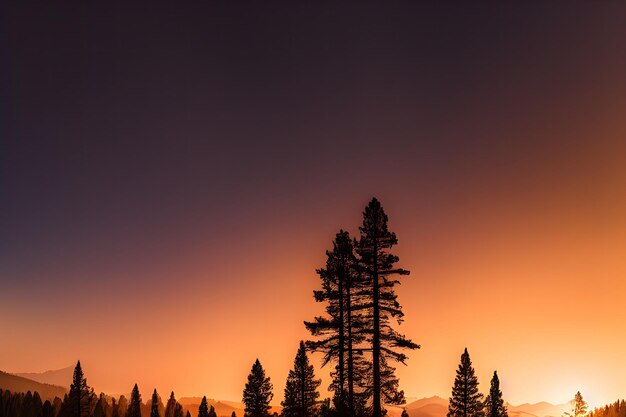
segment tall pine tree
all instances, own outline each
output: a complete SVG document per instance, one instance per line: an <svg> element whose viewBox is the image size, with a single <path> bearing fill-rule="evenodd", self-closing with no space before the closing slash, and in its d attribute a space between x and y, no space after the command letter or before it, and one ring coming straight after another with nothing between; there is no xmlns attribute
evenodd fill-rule
<svg viewBox="0 0 626 417"><path fill-rule="evenodd" d="M160 417L159 406L160 399L155 388L152 395L151 404L151 408L150 417Z"/></svg>
<svg viewBox="0 0 626 417"><path fill-rule="evenodd" d="M73 376L73 380L67 397L67 401L62 407L60 414L64 417L87 417L91 416L92 410L95 405L96 397L94 390L90 387L88 385L81 366L80 361L77 361Z"/></svg>
<svg viewBox="0 0 626 417"><path fill-rule="evenodd" d="M315 378L314 371L314 367L310 364L307 356L304 342L301 340L294 362L294 367L289 373L286 383L284 400L281 404L283 407L283 416L288 417L314 417L317 407L317 400L320 394L317 390L322 381Z"/></svg>
<svg viewBox="0 0 626 417"><path fill-rule="evenodd" d="M136 383L132 390L129 404L124 417L141 417L141 396L138 389L138 385Z"/></svg>
<svg viewBox="0 0 626 417"><path fill-rule="evenodd" d="M243 402L245 406L245 410L244 417L266 417L270 415L269 412L270 407L269 403L273 397L272 391L273 387L270 381L270 378L265 376L265 372L258 358L253 365L243 392Z"/></svg>
<svg viewBox="0 0 626 417"><path fill-rule="evenodd" d="M399 325L402 321L403 313L394 288L399 282L397 276L408 275L409 271L395 267L399 258L388 251L397 243L396 234L388 230L388 218L379 201L374 197L363 211L363 222L360 228L360 238L356 246L358 257L358 269L368 287L367 295L368 299L364 317L371 325L365 332L371 347L372 359L371 367L372 381L371 389L372 397L373 417L382 417L383 401L394 404L402 403L404 397L403 392L399 391L394 367L389 364L390 360L405 363L407 355L397 349L418 349L419 345L413 342L393 329L392 324L393 318Z"/></svg>
<svg viewBox="0 0 626 417"><path fill-rule="evenodd" d="M166 404L165 410L164 413L164 417L175 417L176 407L177 403L174 392L172 391L170 396Z"/></svg>
<svg viewBox="0 0 626 417"><path fill-rule="evenodd" d="M447 417L484 417L483 404L483 396L478 389L478 381L466 347L461 357L461 362L456 372L456 375L449 403L449 407Z"/></svg>
<svg viewBox="0 0 626 417"><path fill-rule="evenodd" d="M324 353L322 367L332 361L336 362L335 371L331 373L332 381L329 389L335 393L333 401L338 414L355 416L358 405L362 403L359 388L366 386L364 371L366 367L364 363L363 352L359 345L364 339L364 323L359 312L364 294L360 286L362 282L355 269L356 261L352 239L347 231L339 230L333 242L333 250L326 252L327 258L326 267L316 270L322 282L322 290L314 291L315 301L327 303L326 310L328 317L316 317L313 322L305 322L305 326L314 335L322 339L306 342L309 349Z"/></svg>
<svg viewBox="0 0 626 417"><path fill-rule="evenodd" d="M506 406L502 397L502 393L500 389L499 379L496 371L494 371L488 396L486 397L484 405L485 417L508 417L508 414Z"/></svg>

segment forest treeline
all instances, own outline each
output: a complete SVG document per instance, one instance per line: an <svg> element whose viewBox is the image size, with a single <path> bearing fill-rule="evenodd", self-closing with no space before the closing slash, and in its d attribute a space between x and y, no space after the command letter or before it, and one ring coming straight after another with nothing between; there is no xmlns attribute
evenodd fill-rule
<svg viewBox="0 0 626 417"><path fill-rule="evenodd" d="M374 197L365 208L358 236L353 237L343 229L338 231L326 256L325 266L316 271L320 279L320 288L314 291L314 299L325 305L325 314L303 323L315 340L300 341L294 361L285 383L281 415L287 417L381 417L386 414L385 405L402 405L406 401L395 373L397 363L406 364L407 351L419 349L419 345L397 331L395 327L401 324L404 316L395 290L401 278L410 272L398 266L399 258L390 251L399 242L396 236L388 227L388 218L379 201ZM185 411L172 391L164 405L156 389L144 404L136 383L128 400L123 395L117 399L96 393L88 385L79 361L75 368L69 392L62 398L43 401L37 392L15 393L0 390L0 417L218 417L214 408L203 398L196 412ZM487 396L480 393L478 380L467 349L461 355L450 397L447 417L509 417L500 386L498 373L494 371ZM260 362L256 358L243 390L244 417L270 417L270 403L273 399L273 385ZM626 407L623 400L589 413L579 391L572 402L574 408L562 417L626 417ZM308 355L317 352L322 353L322 368L330 364L332 398L320 399L319 387L322 381L316 377ZM406 408L401 415L409 417Z"/></svg>

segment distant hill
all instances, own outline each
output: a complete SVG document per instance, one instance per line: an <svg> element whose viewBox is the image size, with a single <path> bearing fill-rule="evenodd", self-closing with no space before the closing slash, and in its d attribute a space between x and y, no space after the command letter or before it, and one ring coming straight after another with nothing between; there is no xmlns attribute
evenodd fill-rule
<svg viewBox="0 0 626 417"><path fill-rule="evenodd" d="M56 370L50 370L45 372L39 373L15 373L15 375L35 381L42 383L55 385L67 388L69 388L73 378L74 365L64 368Z"/></svg>
<svg viewBox="0 0 626 417"><path fill-rule="evenodd" d="M52 400L56 397L63 398L67 391L64 387L48 384L38 382L30 379L0 371L0 388L4 390L8 390L12 392L25 392L30 391L32 392L37 391L43 400Z"/></svg>
<svg viewBox="0 0 626 417"><path fill-rule="evenodd" d="M230 417L234 410L239 417L244 416L244 410L245 406L239 402L214 400L212 399L207 399L208 405L214 407L218 417ZM197 415L199 405L202 399L201 397L181 397L178 401L183 407L183 411L190 411L191 415ZM280 414L283 408L276 406L271 406L270 413L276 412Z"/></svg>
<svg viewBox="0 0 626 417"><path fill-rule="evenodd" d="M446 417L448 409L448 404L449 400L436 396L416 400L409 403L403 407L387 407L389 417L399 417L404 407L411 417ZM555 405L545 402L530 404L526 403L518 406L507 404L509 417L560 417L564 411L569 410L570 406L568 403Z"/></svg>

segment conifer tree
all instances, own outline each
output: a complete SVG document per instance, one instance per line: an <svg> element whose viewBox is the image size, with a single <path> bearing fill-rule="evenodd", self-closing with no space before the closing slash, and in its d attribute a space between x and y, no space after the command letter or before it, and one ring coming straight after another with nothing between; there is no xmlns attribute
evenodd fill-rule
<svg viewBox="0 0 626 417"><path fill-rule="evenodd" d="M167 402L166 405L164 413L164 417L173 417L175 416L176 406L177 402L175 398L174 392L172 390L170 397Z"/></svg>
<svg viewBox="0 0 626 417"><path fill-rule="evenodd" d="M237 412L233 411L232 410L231 417L237 417L236 414L236 413Z"/></svg>
<svg viewBox="0 0 626 417"><path fill-rule="evenodd" d="M273 397L272 391L273 387L270 381L270 378L265 376L265 372L258 358L253 365L243 392L243 401L245 408L244 417L265 417L269 416L269 411L270 407L269 403Z"/></svg>
<svg viewBox="0 0 626 417"><path fill-rule="evenodd" d="M209 417L209 411L206 396L204 396L201 401L198 412L198 417Z"/></svg>
<svg viewBox="0 0 626 417"><path fill-rule="evenodd" d="M209 411L208 415L210 416L208 417L217 417L217 414L213 405L211 405Z"/></svg>
<svg viewBox="0 0 626 417"><path fill-rule="evenodd" d="M190 411L188 410L187 409L186 416L187 417L191 417Z"/></svg>
<svg viewBox="0 0 626 417"><path fill-rule="evenodd" d="M332 361L336 362L335 371L331 373L333 379L329 389L335 393L333 401L338 414L355 416L362 393L355 390L366 385L364 381L366 377L361 371L365 370L363 352L359 345L364 339L364 331L365 325L359 313L364 295L360 286L362 282L354 267L356 263L353 244L348 232L340 230L333 241L333 250L326 252L327 258L326 267L316 270L322 281L322 290L314 291L315 301L327 303L326 310L328 317L316 317L313 322L305 322L305 326L314 335L322 339L306 342L309 349L324 353L322 367Z"/></svg>
<svg viewBox="0 0 626 417"><path fill-rule="evenodd" d="M564 415L571 417L582 417L588 415L588 407L587 403L583 398L579 390L575 395L574 399L572 402L573 407L571 412L565 412Z"/></svg>
<svg viewBox="0 0 626 417"><path fill-rule="evenodd" d="M129 404L124 417L141 417L141 396L139 392L137 384L135 384L132 390Z"/></svg>
<svg viewBox="0 0 626 417"><path fill-rule="evenodd" d="M499 379L496 371L494 371L488 396L486 397L484 405L485 417L508 417L507 409L502 397L502 393L500 389L499 383Z"/></svg>
<svg viewBox="0 0 626 417"><path fill-rule="evenodd" d="M185 415L184 412L182 405L179 403L177 401L174 410L174 417L182 417ZM187 411L187 416L185 417L191 417L189 411Z"/></svg>
<svg viewBox="0 0 626 417"><path fill-rule="evenodd" d="M73 375L73 379L67 398L67 403L62 408L61 412L64 417L89 417L95 404L96 396L92 388L88 386L87 381L85 377L79 360L77 362Z"/></svg>
<svg viewBox="0 0 626 417"><path fill-rule="evenodd" d="M116 402L115 398L112 398L111 411L111 417L120 417L121 415L119 411L119 407Z"/></svg>
<svg viewBox="0 0 626 417"><path fill-rule="evenodd" d="M314 371L314 367L310 364L307 356L304 342L301 340L294 362L294 368L289 372L285 389L285 396L284 400L281 404L283 407L283 416L288 417L310 417L314 416L317 406L317 399L319 396L317 389L321 383L321 380L315 379Z"/></svg>
<svg viewBox="0 0 626 417"><path fill-rule="evenodd" d="M406 409L407 408L403 408L401 415L401 417L409 417L409 415Z"/></svg>
<svg viewBox="0 0 626 417"><path fill-rule="evenodd" d="M106 400L104 396L104 393L101 393L97 401L93 412L93 416L91 417L106 417L106 412L105 408Z"/></svg>
<svg viewBox="0 0 626 417"><path fill-rule="evenodd" d="M155 388L152 395L151 404L151 408L150 417L160 417L159 406L159 396L158 396L156 388Z"/></svg>
<svg viewBox="0 0 626 417"><path fill-rule="evenodd" d="M483 404L483 396L478 389L478 381L466 347L461 357L461 362L456 372L456 375L449 403L449 407L447 417L484 417Z"/></svg>
<svg viewBox="0 0 626 417"><path fill-rule="evenodd" d="M394 373L395 369L389 364L389 360L405 363L407 356L397 349L418 349L419 345L413 342L393 329L391 318L400 324L404 315L398 302L394 287L399 283L397 276L408 275L409 271L394 266L400 259L388 251L398 243L395 233L388 231L388 218L378 200L374 197L363 211L363 222L360 231L360 238L356 246L358 257L358 269L369 288L367 294L369 298L364 318L371 323L371 328L366 330L372 353L372 397L373 417L382 417L382 400L396 404L404 398L403 393L396 390L398 386Z"/></svg>

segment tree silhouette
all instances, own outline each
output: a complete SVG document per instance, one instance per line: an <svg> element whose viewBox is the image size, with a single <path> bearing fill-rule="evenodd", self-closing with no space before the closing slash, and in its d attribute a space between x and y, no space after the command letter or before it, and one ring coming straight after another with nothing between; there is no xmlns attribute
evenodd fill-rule
<svg viewBox="0 0 626 417"><path fill-rule="evenodd" d="M321 380L315 379L314 371L314 367L310 364L307 356L304 342L301 340L294 362L294 368L289 371L285 389L285 398L281 404L283 407L283 416L288 417L311 417L315 415L319 393L317 389L321 383Z"/></svg>
<svg viewBox="0 0 626 417"><path fill-rule="evenodd" d="M485 417L508 417L507 409L502 397L502 393L500 389L499 383L499 379L496 371L494 371L488 396L486 397L484 405Z"/></svg>
<svg viewBox="0 0 626 417"><path fill-rule="evenodd" d="M93 412L92 417L106 417L107 413L105 408L106 406L106 400L103 393L101 393L97 401Z"/></svg>
<svg viewBox="0 0 626 417"><path fill-rule="evenodd" d="M211 405L209 411L208 415L210 416L208 417L217 417L217 414L213 405Z"/></svg>
<svg viewBox="0 0 626 417"><path fill-rule="evenodd" d="M362 288L363 282L355 269L356 261L353 244L348 232L340 230L333 241L333 250L325 252L327 256L326 267L316 270L322 282L322 290L313 291L316 302L327 302L326 311L329 317L316 317L313 322L304 323L313 336L322 337L316 341L307 341L307 346L310 350L324 353L322 367L332 361L336 362L335 371L331 373L332 381L329 389L335 393L333 400L335 407L339 414L355 415L358 401L356 387L366 387L365 376L361 371L366 369L363 357L363 351L358 345L365 339L364 332L365 324L359 313L364 295Z"/></svg>
<svg viewBox="0 0 626 417"><path fill-rule="evenodd" d="M137 384L135 384L132 390L131 395L130 401L128 407L126 411L125 417L141 417L141 396L139 392Z"/></svg>
<svg viewBox="0 0 626 417"><path fill-rule="evenodd" d="M152 395L151 404L151 406L150 417L160 417L159 406L159 397L155 388Z"/></svg>
<svg viewBox="0 0 626 417"><path fill-rule="evenodd" d="M466 347L461 357L461 362L457 370L451 397L449 402L448 417L484 417L483 404L483 396L478 390L478 381Z"/></svg>
<svg viewBox="0 0 626 417"><path fill-rule="evenodd" d="M243 402L245 406L244 417L265 417L269 416L269 411L270 407L269 403L273 397L272 391L273 387L270 381L270 378L265 376L265 372L259 360L257 358L253 365L243 392Z"/></svg>
<svg viewBox="0 0 626 417"><path fill-rule="evenodd" d="M236 413L237 412L233 411L232 410L231 417L237 417Z"/></svg>
<svg viewBox="0 0 626 417"><path fill-rule="evenodd" d="M409 417L409 415L406 409L407 408L403 408L401 415L401 417Z"/></svg>
<svg viewBox="0 0 626 417"><path fill-rule="evenodd" d="M164 413L164 417L175 417L175 414L177 402L175 398L174 392L172 390L170 397L167 402L166 405Z"/></svg>
<svg viewBox="0 0 626 417"><path fill-rule="evenodd" d="M394 267L399 258L388 252L397 242L396 234L388 230L388 218L378 200L374 197L363 211L363 222L360 231L360 238L356 246L358 257L358 268L369 288L367 309L364 318L372 324L366 333L371 346L372 360L372 397L373 417L382 417L382 399L396 404L404 398L403 393L396 390L398 385L394 373L395 369L388 364L389 360L405 363L407 355L398 351L399 348L418 349L419 345L411 341L395 331L391 326L391 317L400 325L403 315L401 307L397 300L394 288L400 282L392 276L408 275L409 271ZM387 382L383 378L392 379Z"/></svg>
<svg viewBox="0 0 626 417"><path fill-rule="evenodd" d="M571 412L565 412L564 415L570 417L582 417L588 415L588 406L581 394L579 390L575 395L574 399L572 402L572 408Z"/></svg>
<svg viewBox="0 0 626 417"><path fill-rule="evenodd" d="M209 412L208 407L206 396L204 396L201 401L198 412L198 417L207 417L209 416Z"/></svg>
<svg viewBox="0 0 626 417"><path fill-rule="evenodd" d="M79 360L77 362L73 375L73 380L69 392L60 412L62 417L91 417L92 409L95 405L95 400L96 396L92 388L88 386L87 381L85 377Z"/></svg>

